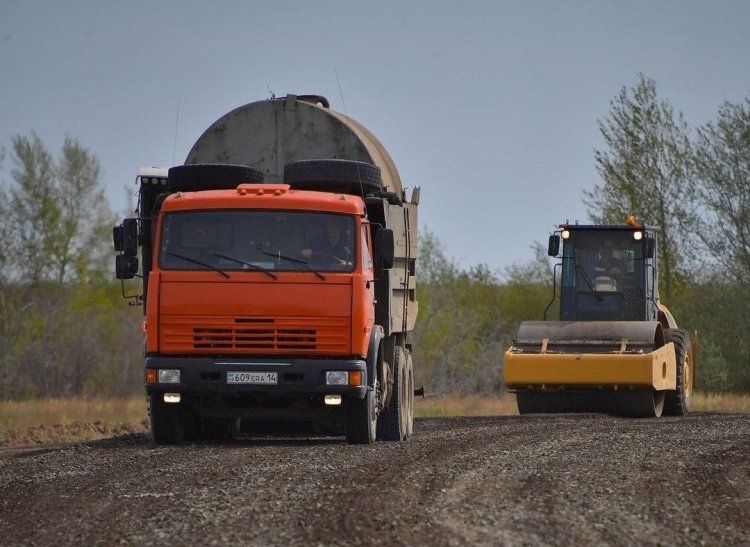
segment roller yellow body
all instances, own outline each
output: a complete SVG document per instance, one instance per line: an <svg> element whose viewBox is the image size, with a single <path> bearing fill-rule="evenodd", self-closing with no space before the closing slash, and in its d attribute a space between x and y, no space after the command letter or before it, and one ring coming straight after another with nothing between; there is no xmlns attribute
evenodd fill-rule
<svg viewBox="0 0 750 547"><path fill-rule="evenodd" d="M669 343L649 353L615 353L603 354L581 353L572 354L564 353L520 353L511 348L505 354L505 383L511 389L551 389L590 388L594 387L611 389L634 388L651 388L658 391L676 388L676 366L674 345Z"/></svg>

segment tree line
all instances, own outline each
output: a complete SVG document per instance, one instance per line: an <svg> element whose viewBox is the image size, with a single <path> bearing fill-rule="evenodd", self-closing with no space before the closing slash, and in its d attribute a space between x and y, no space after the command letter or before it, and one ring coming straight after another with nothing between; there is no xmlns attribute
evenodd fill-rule
<svg viewBox="0 0 750 547"><path fill-rule="evenodd" d="M593 153L600 180L582 198L592 223L623 224L630 213L649 226L659 226L660 295L681 327L698 333L698 388L710 391L750 391L750 343L745 322L750 304L750 98L736 104L726 102L719 107L715 120L693 130L670 102L659 97L655 81L641 74L633 87L623 87L611 102L608 115L597 123L605 145ZM462 391L495 391L500 384L502 350L510 345L513 329L521 319L540 319L552 293L552 274L543 249L537 244L536 259L524 267L513 266L503 275L491 274L481 265L463 271L439 252L434 255L435 240L428 234L421 242L420 312L414 360L421 365L422 381L440 393L457 387ZM432 330L436 323L444 328L442 335ZM475 381L484 374L485 383Z"/></svg>
<svg viewBox="0 0 750 547"><path fill-rule="evenodd" d="M682 327L699 333L698 388L710 391L750 391L750 342L745 333L745 316L750 304L750 100L720 105L715 120L691 130L681 113L657 94L656 82L640 74L634 87L623 87L611 102L608 115L598 123L605 147L594 152L594 161L601 180L581 197L593 222L621 224L629 213L649 225L659 226L660 294ZM14 137L6 154L0 149L0 162L10 163L10 178L0 182L0 360L0 395L4 400L37 397L137 394L142 390L142 313L126 305L112 271L111 228L116 222L103 189L101 167L95 155L70 137L55 156L34 133ZM483 264L462 268L448 255L434 234L423 227L420 232L417 292L421 310L412 339L417 380L433 393L496 393L502 391L502 354L512 341L513 330L524 319L540 319L552 296L552 264L543 246L536 243L532 260L496 273Z"/></svg>
<svg viewBox="0 0 750 547"><path fill-rule="evenodd" d="M0 353L0 395L4 400L34 397L128 394L136 390L142 376L142 349L140 345L140 315L122 304L119 285L112 280L111 228L115 221L102 187L100 163L94 155L72 138L66 138L58 155L51 153L38 135L13 137L8 153L3 155L11 164L10 179L0 186Z"/></svg>

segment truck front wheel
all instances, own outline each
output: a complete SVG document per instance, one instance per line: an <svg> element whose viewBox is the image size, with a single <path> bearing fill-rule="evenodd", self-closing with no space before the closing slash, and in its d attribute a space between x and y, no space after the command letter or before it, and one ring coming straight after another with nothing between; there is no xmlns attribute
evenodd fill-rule
<svg viewBox="0 0 750 547"><path fill-rule="evenodd" d="M346 416L346 439L349 444L371 444L376 440L377 424L376 396L375 391L377 387L377 380L374 387L368 390L363 399L347 399L345 408Z"/></svg>
<svg viewBox="0 0 750 547"><path fill-rule="evenodd" d="M152 436L156 444L174 444L182 440L182 431L181 414L177 405L169 405L164 402L161 394L151 394L149 397L149 408Z"/></svg>

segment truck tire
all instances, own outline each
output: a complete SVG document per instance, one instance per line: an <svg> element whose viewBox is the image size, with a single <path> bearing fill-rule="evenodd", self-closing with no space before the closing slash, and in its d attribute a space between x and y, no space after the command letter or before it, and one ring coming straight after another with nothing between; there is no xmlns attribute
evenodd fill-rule
<svg viewBox="0 0 750 547"><path fill-rule="evenodd" d="M673 342L675 347L676 367L676 389L666 392L664 411L666 415L680 416L685 415L689 411L693 387L692 354L690 336L686 331L678 329L664 329L665 343Z"/></svg>
<svg viewBox="0 0 750 547"><path fill-rule="evenodd" d="M156 445L179 443L182 439L182 425L180 422L180 415L179 408L175 405L167 404L163 402L161 394L151 394L149 397L149 410L151 425L151 430L154 441Z"/></svg>
<svg viewBox="0 0 750 547"><path fill-rule="evenodd" d="M357 195L364 195L377 193L383 191L383 186L380 168L368 163L348 160L334 159L314 159L297 161L288 163L284 169L284 181L295 189L326 191Z"/></svg>
<svg viewBox="0 0 750 547"><path fill-rule="evenodd" d="M262 183L264 179L263 172L249 166L225 164L193 164L176 166L169 169L167 186L170 192L183 191L193 191L223 189L235 189L240 183Z"/></svg>
<svg viewBox="0 0 750 547"><path fill-rule="evenodd" d="M407 348L406 353L406 363L407 369L406 373L407 383L406 391L408 398L408 415L406 435L406 439L411 439L413 432L414 404L415 390L413 361L411 353Z"/></svg>
<svg viewBox="0 0 750 547"><path fill-rule="evenodd" d="M352 398L346 399L345 411L346 417L346 439L349 444L372 444L376 439L378 417L377 414L376 391L378 383L376 378L373 387L368 387L368 391L363 399Z"/></svg>
<svg viewBox="0 0 750 547"><path fill-rule="evenodd" d="M413 419L413 368L410 367L411 361L409 352L397 347L395 352L393 373L394 379L390 402L388 406L383 410L378 419L378 439L385 441L403 441L408 440L411 434Z"/></svg>
<svg viewBox="0 0 750 547"><path fill-rule="evenodd" d="M182 430L182 441L189 442L194 442L202 439L200 425L200 418L193 412L184 408L183 409L179 417Z"/></svg>

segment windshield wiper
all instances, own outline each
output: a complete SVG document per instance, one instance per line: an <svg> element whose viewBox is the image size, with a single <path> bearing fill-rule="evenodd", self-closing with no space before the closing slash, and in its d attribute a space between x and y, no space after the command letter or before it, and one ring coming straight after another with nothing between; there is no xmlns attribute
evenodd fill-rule
<svg viewBox="0 0 750 547"><path fill-rule="evenodd" d="M262 272L274 279L279 278L275 274L260 265L249 262L230 256L217 253L211 253L215 256L239 263L240 264L247 266L251 268Z"/></svg>
<svg viewBox="0 0 750 547"><path fill-rule="evenodd" d="M602 302L603 298L598 292L580 264L575 265L575 270L579 272L590 288L594 294L596 300Z"/></svg>
<svg viewBox="0 0 750 547"><path fill-rule="evenodd" d="M228 279L231 276L224 271L212 265L202 261L194 259L190 257L176 253L168 251L165 253L169 255L175 257L197 265L203 266L219 273Z"/></svg>
<svg viewBox="0 0 750 547"><path fill-rule="evenodd" d="M261 250L259 252L267 256L286 260L300 266L305 269L315 274L320 280L325 280L325 277L319 272L309 267L305 261L291 257L279 254L272 253Z"/></svg>

